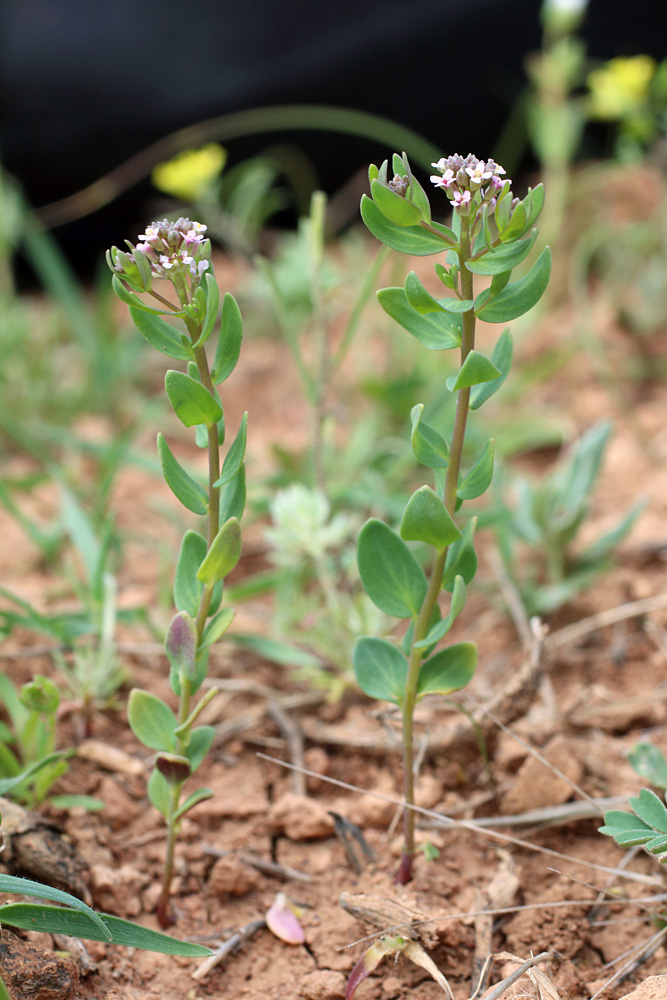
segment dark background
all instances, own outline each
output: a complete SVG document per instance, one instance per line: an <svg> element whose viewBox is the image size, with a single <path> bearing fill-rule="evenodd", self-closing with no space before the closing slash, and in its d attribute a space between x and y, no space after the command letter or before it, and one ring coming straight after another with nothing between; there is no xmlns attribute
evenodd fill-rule
<svg viewBox="0 0 667 1000"><path fill-rule="evenodd" d="M339 0L332 2L251 0L233 4L218 0L114 0L109 4L86 0L4 0L0 15L1 153L5 168L18 179L28 200L37 207L75 192L152 142L181 127L228 112L268 105L317 103L361 109L394 119L430 139L446 153L489 155L525 83L524 57L540 45L539 3L534 0ZM665 53L665 0L639 0L629 7L618 0L591 0L582 33L593 59L648 52L660 60ZM144 208L155 193L145 179L106 208L56 231L62 246L77 264L145 226ZM379 160L388 153L375 142L339 135L300 132L281 136L298 144L312 161L322 187L332 194L369 160ZM224 142L233 164L277 141L275 134Z"/></svg>

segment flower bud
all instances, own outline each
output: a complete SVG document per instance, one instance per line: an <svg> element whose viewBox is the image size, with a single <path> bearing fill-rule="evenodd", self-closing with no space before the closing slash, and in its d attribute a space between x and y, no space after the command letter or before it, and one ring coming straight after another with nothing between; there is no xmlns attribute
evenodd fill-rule
<svg viewBox="0 0 667 1000"><path fill-rule="evenodd" d="M21 689L19 699L23 706L32 711L47 715L53 715L57 711L60 701L60 694L55 684L47 678L41 675L36 675L31 682L26 683Z"/></svg>
<svg viewBox="0 0 667 1000"><path fill-rule="evenodd" d="M165 778L170 785L180 785L190 776L192 768L188 759L183 756L166 752L161 752L156 755L155 764L157 769Z"/></svg>

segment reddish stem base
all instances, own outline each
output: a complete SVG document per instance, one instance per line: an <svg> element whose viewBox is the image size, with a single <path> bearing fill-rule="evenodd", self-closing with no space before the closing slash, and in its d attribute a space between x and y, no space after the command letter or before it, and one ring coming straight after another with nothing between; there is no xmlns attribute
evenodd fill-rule
<svg viewBox="0 0 667 1000"><path fill-rule="evenodd" d="M413 863L414 855L403 852L400 863L393 880L395 884L402 885L408 884L413 879Z"/></svg>

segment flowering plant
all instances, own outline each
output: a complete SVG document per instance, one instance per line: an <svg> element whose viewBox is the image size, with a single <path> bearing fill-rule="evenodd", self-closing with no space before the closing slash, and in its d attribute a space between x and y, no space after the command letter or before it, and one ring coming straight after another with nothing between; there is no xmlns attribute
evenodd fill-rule
<svg viewBox="0 0 667 1000"><path fill-rule="evenodd" d="M235 610L221 605L224 579L238 563L241 550L240 518L245 504L245 478L244 461L247 431L247 413L221 464L221 447L225 441L225 419L217 386L226 380L238 362L243 326L236 300L228 293L224 298L214 359L211 367L204 347L218 323L220 295L211 264L210 242L205 236L206 226L186 218L152 223L127 252L114 247L107 254L114 291L129 307L135 327L158 351L187 365L187 371L168 370L164 385L174 412L186 427L195 427L196 443L208 451L208 489L181 466L162 435L158 434L158 451L164 477L172 492L188 510L206 519L206 536L192 529L183 536L175 574L174 601L177 611L168 630L165 647L170 666L170 684L179 701L178 714L153 694L134 688L129 697L128 718L136 737L157 755L148 786L149 799L164 816L168 827L167 857L157 915L163 928L173 922L169 901L175 846L181 819L194 806L214 793L201 787L181 802L182 786L201 763L216 733L212 726L194 726L202 710L217 691L213 688L192 708L192 699L206 677L209 649L231 625ZM166 280L177 297L175 303L153 285L156 278ZM160 316L167 315L183 324L183 333ZM139 293L150 295L162 308L151 307Z"/></svg>
<svg viewBox="0 0 667 1000"><path fill-rule="evenodd" d="M452 228L433 221L429 200L404 155L393 157L393 178L388 180L388 163L370 168L371 197L363 196L360 212L369 230L382 242L401 253L423 256L446 252L445 262L434 265L437 278L450 293L444 298L433 297L412 270L401 287L382 289L377 296L384 310L431 351L460 350L460 369L444 381L448 391L457 394L456 415L450 441L423 419L424 404L412 408L412 449L418 462L432 470L433 486L426 484L415 491L407 503L398 533L378 519L367 520L358 537L357 556L362 584L371 600L385 613L409 622L401 641L366 636L356 642L354 654L355 677L366 694L398 704L402 714L405 815L405 847L395 881L405 883L412 878L415 848L413 715L417 702L428 694L448 694L467 685L477 666L477 646L466 640L435 651L464 608L467 586L475 576L477 565L474 544L476 518L461 523L459 512L463 502L483 495L492 480L495 442L490 438L471 467L463 470L463 448L469 411L479 408L501 387L510 370L513 350L509 329L502 332L489 358L476 347L476 320L502 324L529 311L545 291L550 275L550 250L545 247L525 277L512 281L512 270L529 256L538 232L533 227L544 202L544 187L530 188L524 200L514 197L504 169L493 161L456 155L438 160L431 181L447 195L453 210ZM407 542L421 542L432 550L430 575L426 574ZM446 615L439 601L442 590L451 594ZM482 277L488 285L475 294L474 281Z"/></svg>

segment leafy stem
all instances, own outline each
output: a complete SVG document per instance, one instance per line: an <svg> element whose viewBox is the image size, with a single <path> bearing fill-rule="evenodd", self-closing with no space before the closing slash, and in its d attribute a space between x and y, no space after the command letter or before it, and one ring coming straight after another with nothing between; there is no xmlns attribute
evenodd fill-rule
<svg viewBox="0 0 667 1000"><path fill-rule="evenodd" d="M415 784L413 722L421 663L426 651L418 645L426 636L441 588L448 547L435 552L426 595L415 623L402 706L403 759L405 811L404 820L404 852L395 880L402 884L410 882L415 848L415 814L413 809ZM469 406L470 387L459 389L449 460L444 489L444 503L449 514L453 517L456 509L457 492ZM461 279L461 298L473 300L473 274L465 268L465 262L470 259L470 219L465 217L461 219L461 235L458 253ZM474 346L475 330L475 313L473 308L462 315L461 366Z"/></svg>

